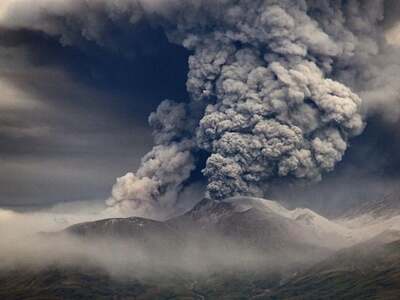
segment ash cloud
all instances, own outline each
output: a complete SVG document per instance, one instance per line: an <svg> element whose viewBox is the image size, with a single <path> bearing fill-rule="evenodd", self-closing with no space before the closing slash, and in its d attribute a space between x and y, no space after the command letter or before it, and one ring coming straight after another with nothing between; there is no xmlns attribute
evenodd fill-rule
<svg viewBox="0 0 400 300"><path fill-rule="evenodd" d="M9 1L0 5L0 24L6 28L36 30L59 38L63 45L79 46L82 40L91 40L103 47L115 47L109 28L110 24L133 29L144 21L164 30L169 40L190 50L188 79L186 84L190 99L184 104L167 100L148 118L153 130L155 147L143 158L139 169L118 179L108 204L126 211L149 215L157 211L173 211L179 195L196 169L201 168L208 181L207 195L217 200L238 195L265 195L268 191L268 182L277 177L310 182L319 181L325 173L332 171L342 159L352 138L363 133L367 118L380 113L389 123L399 120L399 92L395 74L399 69L397 58L398 47L389 45L385 39L388 23L396 24L390 11L393 1L319 1L264 0L216 1L141 1L39 1L36 8L29 10L24 7L24 1ZM206 163L199 159L199 152L207 154Z"/></svg>

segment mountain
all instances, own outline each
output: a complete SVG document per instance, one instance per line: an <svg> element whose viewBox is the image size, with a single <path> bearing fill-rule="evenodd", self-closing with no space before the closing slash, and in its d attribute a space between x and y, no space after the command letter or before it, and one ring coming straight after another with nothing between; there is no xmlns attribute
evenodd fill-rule
<svg viewBox="0 0 400 300"><path fill-rule="evenodd" d="M362 242L389 230L400 230L400 192L394 191L374 200L367 201L361 205L350 210L337 219L333 220L336 223L350 230L352 236L355 242Z"/></svg>
<svg viewBox="0 0 400 300"><path fill-rule="evenodd" d="M321 262L304 272L296 276L270 294L258 299L335 299L379 299L392 300L399 299L400 291L400 231L387 231L370 240L349 248L341 250L331 257Z"/></svg>
<svg viewBox="0 0 400 300"><path fill-rule="evenodd" d="M297 208L293 210L288 210L277 202L264 199L247 197L238 197L225 200L234 205L239 210L245 210L252 206L260 211L263 211L280 216L282 219L291 221L297 229L294 236L298 237L305 233L311 236L312 242L309 238L310 242L320 246L324 246L329 248L336 249L351 245L354 241L351 231L347 228L337 223L326 218L307 208ZM307 240L304 236L301 238Z"/></svg>
<svg viewBox="0 0 400 300"><path fill-rule="evenodd" d="M0 299L15 300L73 300L77 299L122 300L201 300L205 299L214 300L232 300L251 299L270 291L275 285L279 284L279 278L269 274L249 274L248 272L216 274L211 274L206 277L196 277L186 274L168 278L145 278L138 279L129 277L121 278L116 278L101 270L75 267L71 268L61 268L56 265L41 269L29 269L0 272Z"/></svg>
<svg viewBox="0 0 400 300"><path fill-rule="evenodd" d="M400 292L400 233L396 231L388 231L373 239L352 247L341 250L330 257L296 274L284 281L278 275L245 271L237 272L228 272L203 276L196 276L192 274L173 274L167 277L143 278L126 277L120 278L111 276L103 270L94 268L49 266L41 269L28 268L6 272L0 272L0 299L14 300L73 299L114 299L127 300L131 299L150 300L172 299L179 300L195 300L208 299L213 300L258 299L273 300L283 299L287 300L342 299L370 300L375 299L396 300Z"/></svg>
<svg viewBox="0 0 400 300"><path fill-rule="evenodd" d="M194 239L208 241L214 239L221 243L226 243L242 245L263 251L283 254L284 252L303 251L306 255L310 250L322 255L336 249L349 245L350 236L346 229L336 224L308 209L297 209L292 211L288 210L276 202L263 199L244 197L238 197L219 202L208 199L204 199L188 212L181 216L162 222L140 218L111 219L79 224L67 228L64 232L84 238L109 237L131 239L138 241L153 241L158 239L172 241L173 245L184 244L188 240L193 241Z"/></svg>
<svg viewBox="0 0 400 300"><path fill-rule="evenodd" d="M361 205L358 205L352 209L341 216L340 219L352 219L364 217L368 216L372 219L389 218L394 217L400 215L400 190L396 190L388 193L378 198L361 203Z"/></svg>
<svg viewBox="0 0 400 300"><path fill-rule="evenodd" d="M309 209L298 208L294 210L288 210L277 202L259 198L249 197L236 197L217 202L206 199L197 204L194 208L184 215L168 221L168 224L176 228L182 225L186 227L194 226L206 230L210 228L216 229L226 236L248 238L257 235L260 241L260 234L265 239L274 239L278 238L326 248L340 248L351 244L351 232L346 228L321 216ZM267 238L268 233L271 237Z"/></svg>
<svg viewBox="0 0 400 300"><path fill-rule="evenodd" d="M179 267L184 269L192 267L190 262L194 260L202 261L202 270L218 270L235 267L258 268L262 265L269 269L284 269L288 272L286 265L294 270L301 266L315 262L331 254L334 250L347 245L347 240L334 231L328 232L325 222L332 226L329 221L310 211L289 211L275 202L254 198L233 198L218 202L208 199L204 199L191 210L183 215L163 222L134 217L101 220L74 225L61 232L84 241L107 239L111 244L116 245L122 241L134 249L145 253L147 259L162 265L164 261L177 263L179 261L189 262L189 266Z"/></svg>
<svg viewBox="0 0 400 300"><path fill-rule="evenodd" d="M107 219L91 222L89 222L73 225L67 228L64 232L74 235L91 238L100 237L111 237L128 238L133 236L136 238L144 237L147 235L174 235L174 231L168 227L165 223L153 220L136 217L132 217L130 218L119 218Z"/></svg>
<svg viewBox="0 0 400 300"><path fill-rule="evenodd" d="M290 244L295 248L299 245L303 245L335 250L362 242L388 230L400 230L400 205L395 194L391 194L378 200L367 202L359 208L348 212L338 219L330 220L306 208L287 209L275 201L249 197L236 197L217 202L209 199L203 199L192 209L183 215L161 222L137 217L108 219L74 225L64 231L80 237L92 238L101 237L130 238L142 241L160 238L173 241L174 244L181 243L189 236L205 239L213 235L218 235L267 250L277 250L276 246L281 242L286 250Z"/></svg>
<svg viewBox="0 0 400 300"><path fill-rule="evenodd" d="M216 202L205 198L186 214L162 222L137 217L108 219L74 225L61 232L44 235L46 242L55 243L66 236L74 238L74 247L85 249L87 243L92 251L104 254L91 257L87 255L73 261L63 259L38 267L20 265L14 268L0 271L0 299L142 299L230 299L397 299L400 292L400 231L386 230L385 213L373 220L380 226L375 237L371 238L372 233L362 235L364 229L348 226L348 222L354 221L359 215L349 215L348 219L330 220L308 209L301 208L289 210L276 202L258 198L238 197ZM137 265L128 257L137 255L142 265ZM390 219L397 219L396 214L390 214ZM385 211L377 206L374 210Z"/></svg>
<svg viewBox="0 0 400 300"><path fill-rule="evenodd" d="M252 198L237 198L219 202L204 199L184 215L163 222L134 217L110 219L76 224L59 233L43 235L47 242L56 243L65 236L74 237L74 247L86 249L88 242L93 253L86 254L81 258L75 258L76 263L56 261L40 268L22 267L0 272L0 299L204 299L203 293L210 299L241 299L249 295L257 295L276 286L284 279L303 268L330 255L333 250L325 245L320 245L320 237L309 225L311 218L306 223L300 213L293 214L275 202ZM135 256L137 251L141 265L134 260L130 260L130 255ZM118 273L120 269L124 270L123 274ZM97 252L107 254L98 256Z"/></svg>

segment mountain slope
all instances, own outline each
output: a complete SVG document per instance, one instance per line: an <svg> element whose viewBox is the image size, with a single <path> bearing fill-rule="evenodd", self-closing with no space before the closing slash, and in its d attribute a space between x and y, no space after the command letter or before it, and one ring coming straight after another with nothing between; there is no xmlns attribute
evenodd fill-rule
<svg viewBox="0 0 400 300"><path fill-rule="evenodd" d="M275 292L259 299L377 299L398 299L400 292L400 232L396 231L388 231L368 241L340 251L331 257L317 264L310 269L296 276L280 287Z"/></svg>
<svg viewBox="0 0 400 300"><path fill-rule="evenodd" d="M188 239L194 238L208 240L215 237L222 242L233 242L255 247L263 251L289 251L301 248L316 248L327 249L331 247L339 247L346 242L345 237L339 235L339 226L309 210L299 210L291 211L287 210L275 202L256 198L236 198L218 202L208 199L204 199L191 210L184 215L162 222L139 218L111 219L79 224L67 228L64 232L83 238L112 237L144 241L161 239L170 240L174 243L184 243ZM320 239L322 234L325 240Z"/></svg>
<svg viewBox="0 0 400 300"><path fill-rule="evenodd" d="M400 232L387 232L374 239L350 248L342 250L329 258L302 272L280 285L281 278L276 274L268 274L244 271L238 272L224 272L202 276L184 273L171 274L165 277L144 278L126 277L120 278L111 276L102 270L77 267L60 268L59 266L50 266L40 270L26 269L18 271L0 272L0 299L14 300L27 299L33 300L54 299L122 299L159 300L164 299L187 300L192 299L196 300L205 299L216 300L263 299L267 300L278 299L292 300L335 299L376 300L380 299L391 300L397 299L400 294Z"/></svg>
<svg viewBox="0 0 400 300"><path fill-rule="evenodd" d="M90 257L92 253L73 261L56 260L39 268L21 265L16 268L0 271L0 299L29 299L33 300L54 299L203 299L381 299L397 299L400 292L400 233L396 231L385 231L374 238L333 254L333 250L354 243L353 235L358 231L329 220L308 209L289 210L275 202L262 199L241 197L218 202L205 199L184 215L162 222L140 218L109 219L77 224L61 232L43 236L51 243L57 243L57 237L72 236L78 247L99 239L104 241L89 249L105 251L111 261L99 261L103 256ZM129 254L135 255L135 250L140 250L139 265L131 264ZM120 273L121 264L124 272Z"/></svg>
<svg viewBox="0 0 400 300"><path fill-rule="evenodd" d="M168 221L171 226L176 228L182 226L189 227L194 225L197 228L207 229L212 227L222 231L223 235L234 236L235 232L228 232L234 228L240 229L236 233L245 232L242 236L250 238L253 235L261 234L276 233L275 237L285 238L294 242L298 241L302 243L327 248L331 248L336 249L353 244L351 231L345 227L329 220L308 209L301 209L289 210L285 208L277 202L264 199L249 197L236 197L217 202L205 199L198 204L190 211L184 215ZM250 227L258 227L251 230Z"/></svg>
<svg viewBox="0 0 400 300"><path fill-rule="evenodd" d="M165 278L156 277L152 278L115 278L101 270L76 268L61 268L57 266L53 266L39 270L29 270L4 272L0 273L0 299L15 300L73 300L77 299L124 300L201 300L205 299L214 300L236 300L251 299L269 290L279 283L280 278L274 274L253 274L248 272L212 274L206 277L195 277L188 274L182 274Z"/></svg>
<svg viewBox="0 0 400 300"><path fill-rule="evenodd" d="M400 190L397 189L386 194L381 197L365 202L360 205L358 205L339 218L342 219L352 219L359 218L363 216L369 216L374 219L385 218L389 218L394 217L400 215Z"/></svg>
<svg viewBox="0 0 400 300"><path fill-rule="evenodd" d="M382 233L389 230L400 230L400 193L395 191L375 200L368 201L357 207L349 211L334 221L338 224L350 230L352 237L355 242L362 242Z"/></svg>

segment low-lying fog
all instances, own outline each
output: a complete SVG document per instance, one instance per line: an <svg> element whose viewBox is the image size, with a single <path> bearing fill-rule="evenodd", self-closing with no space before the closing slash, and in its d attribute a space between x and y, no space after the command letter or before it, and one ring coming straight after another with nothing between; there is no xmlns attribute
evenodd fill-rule
<svg viewBox="0 0 400 300"><path fill-rule="evenodd" d="M59 205L47 210L22 213L9 210L0 210L0 271L18 268L39 270L54 265L65 267L87 267L99 269L115 276L152 276L189 273L201 275L232 270L249 271L289 271L313 263L326 257L341 248L347 247L372 238L388 230L400 230L400 218L397 214L376 220L369 215L363 215L350 219L340 219L330 220L308 209L287 209L276 202L263 199L239 197L222 201L232 209L226 219L213 216L215 211L203 210L207 221L191 221L186 223L185 218L166 223L151 221L115 219L80 227L83 231L64 230L74 224L120 217L113 211L107 210L102 202L82 202ZM209 226L216 217L219 221L217 227Z"/></svg>
<svg viewBox="0 0 400 300"><path fill-rule="evenodd" d="M116 276L146 276L176 274L180 272L188 272L194 274L207 274L218 271L229 270L273 271L278 268L282 270L314 259L313 254L305 255L304 252L288 251L285 255L275 252L267 252L247 244L234 241L220 235L213 234L197 236L186 236L184 242L157 234L145 242L126 238L108 237L88 238L82 239L67 233L61 234L46 234L50 232L58 232L75 223L113 217L104 213L98 213L98 207L89 207L76 204L72 206L59 206L50 210L31 213L19 213L7 210L0 210L0 271L9 270L17 267L39 269L54 265L98 268Z"/></svg>

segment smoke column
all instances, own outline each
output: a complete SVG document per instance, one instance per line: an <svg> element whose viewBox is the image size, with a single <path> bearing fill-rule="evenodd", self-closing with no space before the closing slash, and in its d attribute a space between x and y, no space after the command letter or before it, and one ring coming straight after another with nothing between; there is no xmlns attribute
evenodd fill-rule
<svg viewBox="0 0 400 300"><path fill-rule="evenodd" d="M191 99L186 104L165 100L148 119L154 131L154 148L143 158L140 169L117 179L107 204L131 212L150 215L155 211L173 211L178 195L200 162L197 153L207 153L207 160L202 172L208 181L207 196L217 200L238 195L265 195L270 180L278 177L309 181L319 181L324 173L332 171L345 153L351 138L362 133L369 114L393 112L393 107L398 107L399 89L391 76L400 70L396 60L398 49L388 46L384 38L385 1L337 0L256 0L138 1L120 0L38 1L38 7L28 12L23 7L24 1L10 0L0 5L0 25L10 28L29 28L59 37L61 42L73 45L83 38L104 44L103 32L109 22L132 26L144 20L154 25L163 27L170 41L191 50L187 88ZM398 119L396 112L391 118Z"/></svg>

